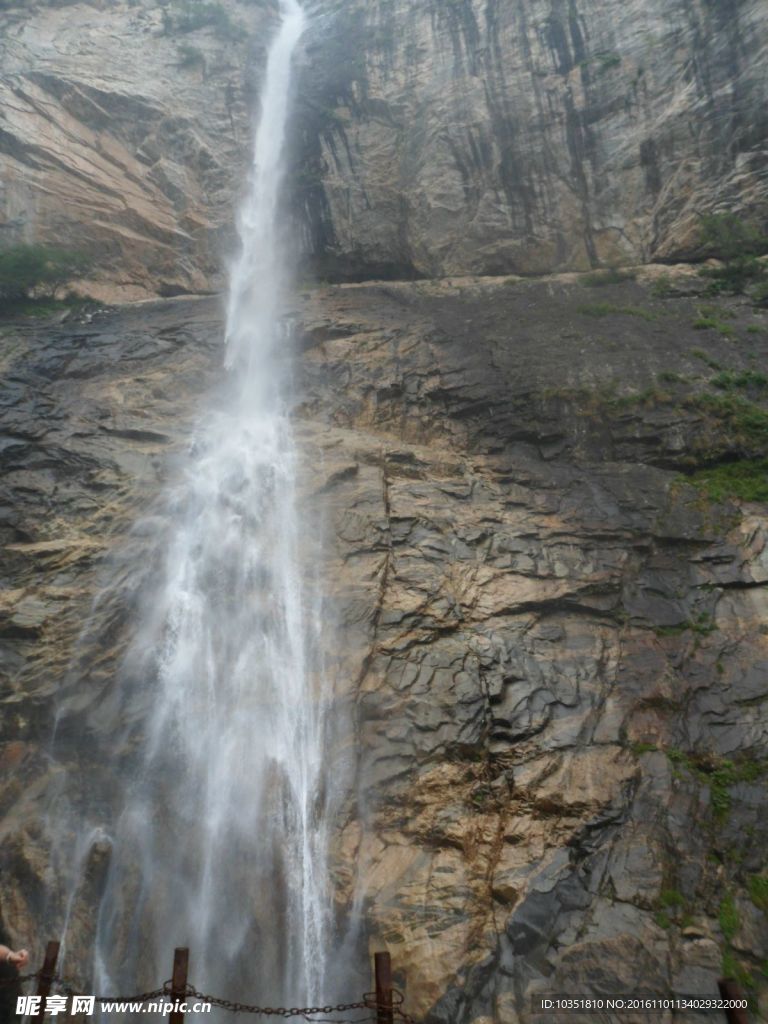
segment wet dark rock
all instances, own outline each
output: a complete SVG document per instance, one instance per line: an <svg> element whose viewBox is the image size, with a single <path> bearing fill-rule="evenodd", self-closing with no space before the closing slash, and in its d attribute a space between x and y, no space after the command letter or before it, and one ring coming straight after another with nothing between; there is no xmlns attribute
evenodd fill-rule
<svg viewBox="0 0 768 1024"><path fill-rule="evenodd" d="M353 900L352 866L358 866L372 945L389 945L407 988L409 1009L434 1024L527 1021L533 992L712 991L726 952L754 977L759 995L768 924L749 896L749 877L765 871L768 665L768 566L763 504L714 500L683 477L698 465L748 452L750 442L698 404L715 374L689 351L704 343L728 370L749 367L741 332L764 317L738 301L724 300L739 340L703 341L690 325L695 307L687 297L660 300L635 281L603 289L601 301L651 311L655 317L593 318L577 311L593 294L573 279L511 285L490 281L353 286L310 291L294 311L309 344L296 356L303 501L327 533L321 549L307 530L305 559L328 583L327 659L340 706L357 715L357 790L333 853L340 906ZM0 601L1 757L14 767L0 790L0 902L4 926L43 938L59 925L65 899L46 874L50 857L40 830L62 777L49 756L53 717L59 711L55 757L85 780L77 797L103 824L110 822L120 773L134 770L139 729L152 706L152 683L138 662L123 659L172 515L158 499L180 470L201 394L211 392L219 371L220 305L208 299L171 301L108 312L91 325L22 323L4 329L2 353L9 381L0 512L5 547ZM88 920L108 853L95 843L78 900L72 956L87 964ZM728 940L718 922L726 892L739 907L739 930ZM750 350L765 356L768 334L749 334ZM658 394L664 370L685 377Z"/></svg>

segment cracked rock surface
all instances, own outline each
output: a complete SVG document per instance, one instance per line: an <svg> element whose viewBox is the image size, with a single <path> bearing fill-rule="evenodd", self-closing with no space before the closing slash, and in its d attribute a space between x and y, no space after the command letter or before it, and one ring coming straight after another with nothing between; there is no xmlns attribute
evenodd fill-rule
<svg viewBox="0 0 768 1024"><path fill-rule="evenodd" d="M760 879L765 879L768 662L765 504L714 500L684 477L702 463L755 456L754 438L710 401L717 373L692 348L736 373L767 354L766 316L738 300L720 300L732 334L693 330L696 296L657 297L641 277L600 291L611 312L594 315L594 294L573 276L535 282L466 279L435 283L341 286L305 292L294 314L299 327L297 428L307 506L327 537L318 568L327 584L330 662L340 703L355 710L359 782L341 821L331 870L341 908L360 894L372 948L389 947L410 1011L431 1024L528 1022L535 993L605 995L638 992L714 995L724 962L764 1001L768 927ZM130 743L103 759L115 742L115 674L164 524L153 521L158 493L174 475L200 399L218 375L219 307L210 300L177 300L98 314L89 324L20 324L3 329L3 363L8 381L3 458L2 748L0 911L7 933L46 936L59 916L41 819L61 776L46 754L53 713L63 706L61 748L66 768L79 765L85 788L77 797L109 818L115 795L114 773L131 761ZM70 941L84 958L102 856L96 848ZM138 686L126 712L133 723L151 706L151 695Z"/></svg>

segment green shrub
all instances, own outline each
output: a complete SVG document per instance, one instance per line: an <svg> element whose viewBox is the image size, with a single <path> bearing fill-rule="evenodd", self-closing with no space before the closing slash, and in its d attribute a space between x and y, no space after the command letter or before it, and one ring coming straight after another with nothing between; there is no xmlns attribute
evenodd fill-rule
<svg viewBox="0 0 768 1024"><path fill-rule="evenodd" d="M739 260L745 255L752 256L768 252L768 237L753 224L743 220L734 213L704 215L701 219L700 240L717 257L727 262Z"/></svg>
<svg viewBox="0 0 768 1024"><path fill-rule="evenodd" d="M715 820L721 822L727 817L731 807L731 787L743 782L754 782L763 777L768 771L768 762L751 759L743 759L737 763L708 753L692 753L688 754L670 747L666 752L670 762L676 766L678 772L683 769L690 773L695 779L709 788L711 804Z"/></svg>
<svg viewBox="0 0 768 1024"><path fill-rule="evenodd" d="M706 215L702 218L699 236L700 243L713 255L723 261L723 266L718 268L708 268L702 272L711 279L710 290L714 293L719 292L742 293L750 286L766 280L766 268L758 257L768 251L768 237L754 225L731 213Z"/></svg>
<svg viewBox="0 0 768 1024"><path fill-rule="evenodd" d="M0 299L11 302L42 296L51 299L55 298L58 291L68 280L81 275L88 269L89 260L82 254L51 246L24 244L0 252Z"/></svg>
<svg viewBox="0 0 768 1024"><path fill-rule="evenodd" d="M755 295L755 299L758 304L762 304L766 297L761 288L762 280L766 270L760 261L750 256L718 268L707 268L701 272L711 279L708 291L712 294L722 293L743 294L751 287L751 294Z"/></svg>
<svg viewBox="0 0 768 1024"><path fill-rule="evenodd" d="M652 283L650 290L653 295L660 298L665 298L671 296L674 292L672 280L669 274L663 273Z"/></svg>
<svg viewBox="0 0 768 1024"><path fill-rule="evenodd" d="M723 501L734 498L746 501L768 502L768 460L741 460L730 462L698 471L688 478L689 482L700 488L714 501Z"/></svg>
<svg viewBox="0 0 768 1024"><path fill-rule="evenodd" d="M633 753L637 756L640 756L646 753L654 752L658 752L658 747L656 744L648 742L638 742L632 744L631 748Z"/></svg>
<svg viewBox="0 0 768 1024"><path fill-rule="evenodd" d="M747 444L768 444L768 413L759 406L741 396L730 393L715 395L705 393L688 398L685 404L697 408L719 420L731 429Z"/></svg>
<svg viewBox="0 0 768 1024"><path fill-rule="evenodd" d="M768 385L768 376L760 372L749 370L739 372L723 371L710 380L711 385L721 390L731 391L735 389L749 389L764 390Z"/></svg>
<svg viewBox="0 0 768 1024"><path fill-rule="evenodd" d="M732 326L723 323L719 320L710 316L700 316L692 322L693 328L697 330L716 330L722 335L727 337L735 335L735 331Z"/></svg>
<svg viewBox="0 0 768 1024"><path fill-rule="evenodd" d="M182 44L178 46L179 62L179 66L183 68L188 68L199 67L205 70L206 64L206 60L202 51L198 48L188 44Z"/></svg>
<svg viewBox="0 0 768 1024"><path fill-rule="evenodd" d="M685 905L685 899L679 891L672 889L667 889L662 891L659 898L659 902L662 907L669 908L679 908Z"/></svg>
<svg viewBox="0 0 768 1024"><path fill-rule="evenodd" d="M694 620L686 620L680 623L668 626L659 626L654 628L654 632L661 637L671 637L680 636L688 632L692 632L698 635L709 635L717 630L710 617L706 613L702 613Z"/></svg>

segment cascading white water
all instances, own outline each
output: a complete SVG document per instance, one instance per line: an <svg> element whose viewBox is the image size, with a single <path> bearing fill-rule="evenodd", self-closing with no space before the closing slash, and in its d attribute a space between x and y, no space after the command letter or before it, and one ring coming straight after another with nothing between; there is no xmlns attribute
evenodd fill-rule
<svg viewBox="0 0 768 1024"><path fill-rule="evenodd" d="M331 915L325 875L330 789L324 778L328 704L318 652L320 610L302 575L296 491L296 457L282 371L288 334L281 320L287 273L279 216L293 56L304 27L304 14L297 0L281 0L281 23L269 53L254 151L251 185L239 217L240 254L232 270L226 329L227 396L199 427L182 482L169 499L172 524L160 581L132 656L143 678L156 680L140 767L112 838L112 857L98 924L95 986L108 992L156 977L174 945L190 945L194 983L222 991L299 1005L322 997Z"/></svg>

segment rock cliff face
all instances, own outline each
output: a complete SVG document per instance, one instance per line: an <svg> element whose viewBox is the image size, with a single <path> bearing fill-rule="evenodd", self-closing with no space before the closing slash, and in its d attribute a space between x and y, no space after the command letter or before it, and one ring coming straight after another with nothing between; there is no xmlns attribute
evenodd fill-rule
<svg viewBox="0 0 768 1024"><path fill-rule="evenodd" d="M317 0L318 16L310 45L306 158L302 180L312 248L325 272L359 279L376 274L432 276L455 273L540 273L556 268L584 268L601 263L687 258L696 252L696 214L720 208L743 209L763 216L767 195L768 12L761 0L589 0L421 0Z"/></svg>
<svg viewBox="0 0 768 1024"><path fill-rule="evenodd" d="M692 327L701 301L689 296L657 298L642 281L591 291L573 277L532 283L510 280L347 286L307 292L295 312L303 341L296 367L305 501L327 530L323 572L343 642L333 662L340 704L357 708L360 786L345 808L332 870L341 908L360 896L372 947L389 947L411 1010L433 1024L529 1021L531 995L539 993L714 993L723 964L766 995L762 969L768 950L765 886L768 670L765 505L714 501L683 478L696 467L761 454L768 417L760 375L744 378L768 353L768 318L735 299L716 307L729 336ZM130 769L132 725L151 708L152 694L139 679L118 701L115 676L164 526L154 498L177 471L175 454L188 431L198 393L215 379L220 321L215 299L175 301L99 315L89 324L6 327L3 337L6 412L2 504L5 556L2 627L4 776L0 798L0 924L13 936L45 936L59 928L70 893L57 887L72 868L49 850L52 821L61 836L63 771L83 780L73 796L95 821L110 819L119 772ZM83 880L70 907L68 970L82 974L108 851L97 839L82 851ZM753 382L735 405L718 397L724 373ZM58 709L57 765L47 757L53 717ZM695 291L696 281L683 275L679 292Z"/></svg>
<svg viewBox="0 0 768 1024"><path fill-rule="evenodd" d="M532 993L714 992L724 956L730 972L740 957L764 957L768 925L750 877L765 869L764 801L768 680L764 630L766 543L760 507L718 505L686 485L675 468L759 451L763 442L725 421L710 400L713 350L691 353L695 304L686 299L654 300L638 284L610 289L611 304L590 305L578 283L364 287L336 292L308 325L313 346L306 357L307 410L344 428L334 436L336 540L345 556L345 636L363 636L358 677L363 819L350 821L342 842L343 859L358 861L373 927L393 951L414 1006L432 1022L528 1021ZM755 335L753 313L736 309L731 347L711 337L720 359L742 365L737 338Z"/></svg>
<svg viewBox="0 0 768 1024"><path fill-rule="evenodd" d="M265 44L273 29L277 4L228 0L223 6L229 20L188 32L164 31L163 12L174 10L155 3L118 3L23 4L0 13L0 245L40 241L84 251L96 259L89 293L111 299L212 290L221 284L222 258L230 244L233 206L244 173L255 88L263 66Z"/></svg>
<svg viewBox="0 0 768 1024"><path fill-rule="evenodd" d="M768 15L761 0L656 0L652 2L501 0L313 0L299 95L300 129L292 176L295 207L311 269L331 278L410 277L465 273L526 273L696 255L696 217L707 210L735 209L764 220L768 192ZM231 212L248 145L249 114L277 7L272 0L222 0L225 21L181 31L163 26L173 6L150 0L54 4L41 1L0 10L0 242L46 241L86 250L97 258L90 292L108 298L216 290L231 241Z"/></svg>
<svg viewBox="0 0 768 1024"><path fill-rule="evenodd" d="M534 994L713 994L723 971L751 986L765 1020L768 952L768 678L766 502L730 499L728 481L740 472L763 500L768 418L768 314L739 299L701 298L702 282L686 267L659 283L659 266L593 290L581 276L438 278L451 272L497 274L695 254L695 214L723 207L765 216L768 13L763 2L514 0L315 0L298 101L300 126L291 183L311 265L334 277L427 276L436 280L326 285L297 297L296 409L304 501L328 536L306 556L327 583L339 708L356 714L359 786L345 804L331 871L341 912L360 905L371 948L389 947L411 1012L430 1024L528 1024ZM115 681L168 522L156 498L174 477L201 399L217 381L221 327L219 299L207 296L128 306L70 320L0 324L3 433L0 439L0 704L0 933L39 952L68 918L67 971L84 976L110 850L97 833L70 858L72 807L97 826L115 815L120 772L132 771L133 731L153 707L146 680ZM225 0L226 21L171 34L154 0L6 5L0 16L0 212L4 242L51 241L101 254L90 290L121 297L216 288L248 140L248 111L275 5ZM147 959L147 988L166 969Z"/></svg>

